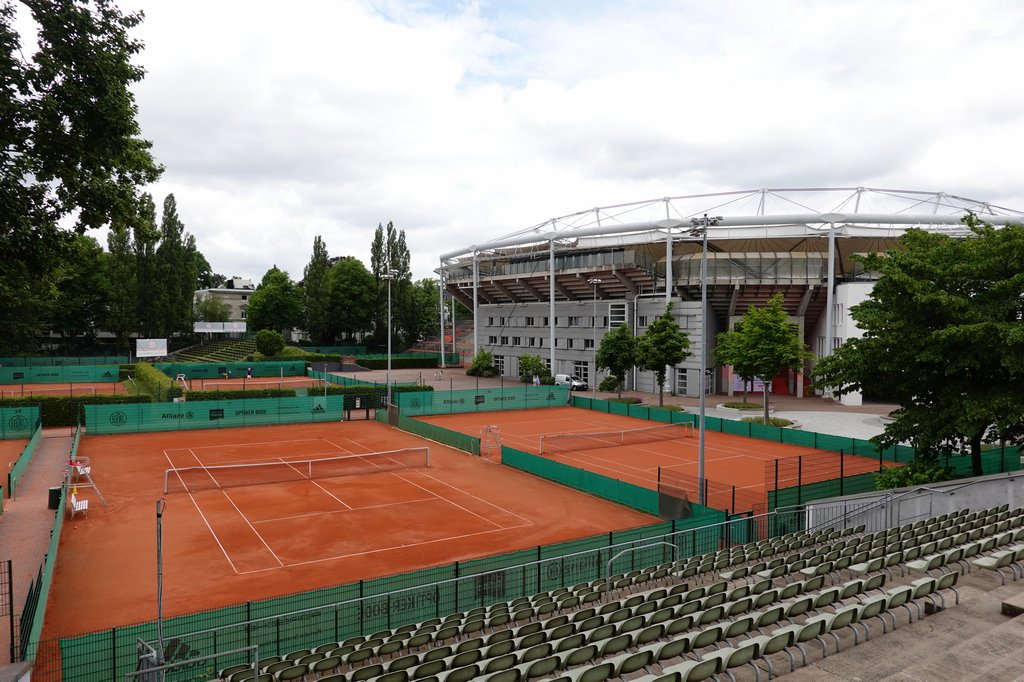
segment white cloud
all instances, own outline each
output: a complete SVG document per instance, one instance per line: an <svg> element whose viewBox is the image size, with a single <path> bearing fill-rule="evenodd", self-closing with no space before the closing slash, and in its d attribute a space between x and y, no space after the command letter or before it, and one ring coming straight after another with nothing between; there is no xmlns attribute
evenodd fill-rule
<svg viewBox="0 0 1024 682"><path fill-rule="evenodd" d="M1012 76L1024 9L1004 3L900 2L526 2L516 3L310 2L284 6L278 3L140 3L148 15L138 34L147 45L139 59L149 73L137 90L142 128L168 172L152 190L157 198L174 191L182 219L217 272L259 277L274 263L300 278L316 234L322 234L332 255L367 257L374 227L391 219L406 232L416 276L429 276L440 253L590 207L661 196L754 187L875 185L944 191L1024 209L1019 160L1024 142L1024 97Z"/></svg>

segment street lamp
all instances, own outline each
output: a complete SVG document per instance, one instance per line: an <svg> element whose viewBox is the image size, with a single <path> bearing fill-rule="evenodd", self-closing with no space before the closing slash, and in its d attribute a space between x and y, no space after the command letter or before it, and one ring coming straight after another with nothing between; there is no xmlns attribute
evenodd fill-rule
<svg viewBox="0 0 1024 682"><path fill-rule="evenodd" d="M386 408L390 409L392 401L391 370L392 364L392 314L391 291L391 283L397 274L397 270L390 269L381 277L387 281L388 298L387 313L387 343Z"/></svg>
<svg viewBox="0 0 1024 682"><path fill-rule="evenodd" d="M597 285L603 282L601 278L591 278L586 281L593 286L593 309L592 332L592 340L594 359L594 371L592 379L592 398L596 400L597 358L596 360L597 350L596 340L597 318Z"/></svg>
<svg viewBox="0 0 1024 682"><path fill-rule="evenodd" d="M701 282L701 337L699 391L698 462L698 497L700 505L705 505L705 443L706 391L705 386L707 370L707 287L707 258L708 226L715 225L722 220L722 216L710 217L705 213L701 218L695 218L691 219L692 228L689 233L694 236L699 234L702 239Z"/></svg>

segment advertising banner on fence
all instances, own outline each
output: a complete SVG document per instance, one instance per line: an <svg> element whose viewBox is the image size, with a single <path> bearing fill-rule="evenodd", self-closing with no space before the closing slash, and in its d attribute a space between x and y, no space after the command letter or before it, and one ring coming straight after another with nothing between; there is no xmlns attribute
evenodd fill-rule
<svg viewBox="0 0 1024 682"><path fill-rule="evenodd" d="M136 356L140 358L145 357L162 357L168 355L167 346L167 339L137 339Z"/></svg>

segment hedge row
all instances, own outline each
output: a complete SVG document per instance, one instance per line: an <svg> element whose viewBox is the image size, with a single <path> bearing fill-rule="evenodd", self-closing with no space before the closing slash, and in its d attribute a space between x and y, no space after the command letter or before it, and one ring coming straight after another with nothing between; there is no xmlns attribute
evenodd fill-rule
<svg viewBox="0 0 1024 682"><path fill-rule="evenodd" d="M191 401L223 400L296 397L295 389L269 388L271 389L254 389L244 390L240 389L224 390L189 390L186 394L186 400Z"/></svg>
<svg viewBox="0 0 1024 682"><path fill-rule="evenodd" d="M410 369L423 368L431 369L439 367L439 358L432 356L425 355L421 358L392 358L391 365L393 369ZM368 369L387 369L387 358L368 358L362 357L357 359L357 364Z"/></svg>
<svg viewBox="0 0 1024 682"><path fill-rule="evenodd" d="M39 406L43 427L73 426L77 424L82 405L91 404L131 404L143 402L151 402L149 396L136 396L97 394L96 395L59 397L53 396L31 396L0 399L0 407L12 407Z"/></svg>
<svg viewBox="0 0 1024 682"><path fill-rule="evenodd" d="M172 379L148 363L136 363L134 367L134 381L141 394L149 395L152 402L165 402L182 395L182 389Z"/></svg>

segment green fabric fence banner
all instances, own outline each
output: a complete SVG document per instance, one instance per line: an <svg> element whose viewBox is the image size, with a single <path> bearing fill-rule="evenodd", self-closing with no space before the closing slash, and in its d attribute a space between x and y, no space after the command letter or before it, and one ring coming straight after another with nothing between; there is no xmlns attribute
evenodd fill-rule
<svg viewBox="0 0 1024 682"><path fill-rule="evenodd" d="M126 364L130 362L129 356L110 355L112 356L37 356L33 357L25 356L0 357L0 367L21 367L79 365L115 365Z"/></svg>
<svg viewBox="0 0 1024 682"><path fill-rule="evenodd" d="M277 361L255 362L179 363L153 363L155 367L171 378L184 375L186 379L244 378L250 369L253 377L306 376L305 362L301 360L283 362Z"/></svg>
<svg viewBox="0 0 1024 682"><path fill-rule="evenodd" d="M569 466L544 457L532 455L503 445L501 458L502 464L528 472L547 479L656 516L659 512L659 496L657 491L641 487L585 470Z"/></svg>
<svg viewBox="0 0 1024 682"><path fill-rule="evenodd" d="M42 425L41 420L37 419L36 428L28 444L26 445L18 459L13 465L8 473L7 481L8 481L7 495L12 498L15 496L18 484L25 472L42 438Z"/></svg>
<svg viewBox="0 0 1024 682"><path fill-rule="evenodd" d="M341 421L344 409L344 395L319 396L271 398L171 403L151 403L108 405L84 405L88 434L112 434L157 431L200 429L315 422Z"/></svg>
<svg viewBox="0 0 1024 682"><path fill-rule="evenodd" d="M120 369L118 365L79 365L81 366L0 367L0 384L71 383L110 383L119 381Z"/></svg>
<svg viewBox="0 0 1024 682"><path fill-rule="evenodd" d="M40 407L32 406L28 407L10 407L0 408L0 440L30 438L35 430L40 418Z"/></svg>
<svg viewBox="0 0 1024 682"><path fill-rule="evenodd" d="M393 396L403 416L414 416L457 413L498 411L563 406L567 404L569 396L569 388L560 386L518 386L472 389L449 391L402 393Z"/></svg>

